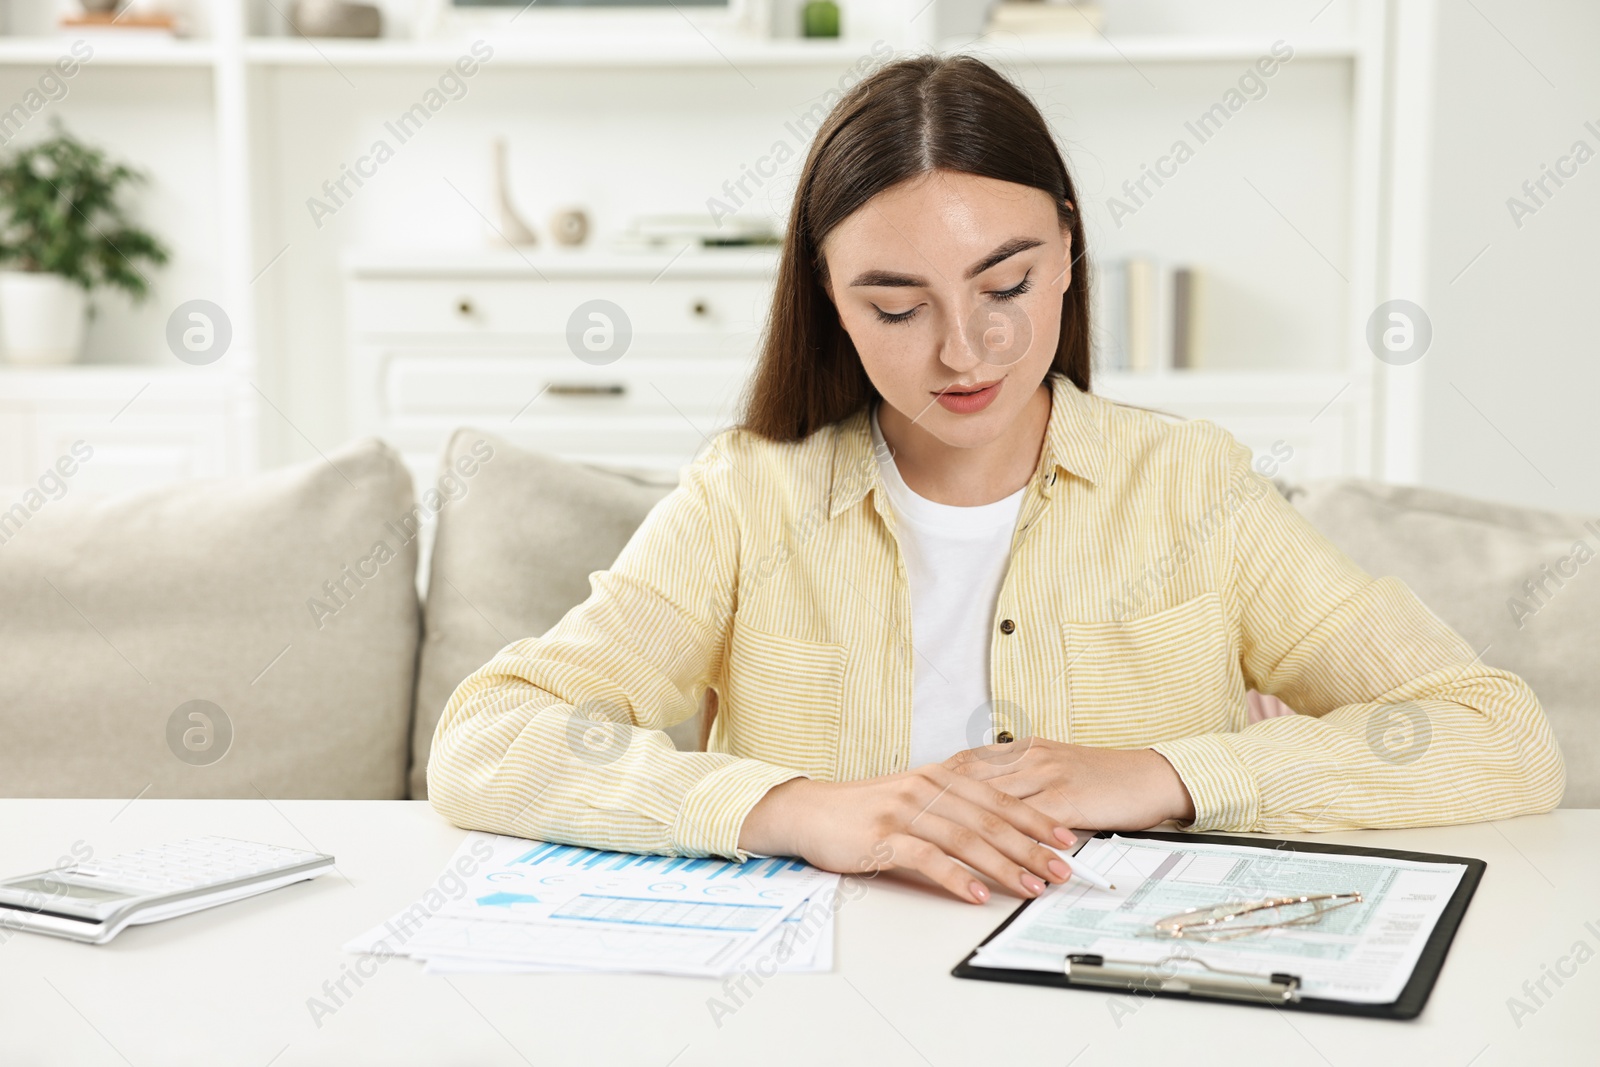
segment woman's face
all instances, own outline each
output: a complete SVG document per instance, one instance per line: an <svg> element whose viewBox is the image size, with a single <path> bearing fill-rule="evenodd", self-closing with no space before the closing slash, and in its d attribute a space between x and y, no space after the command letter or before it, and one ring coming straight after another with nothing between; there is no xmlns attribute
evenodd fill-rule
<svg viewBox="0 0 1600 1067"><path fill-rule="evenodd" d="M828 269L828 292L870 378L887 405L950 446L974 447L997 439L1025 407L1050 368L1058 343L1063 295L1071 280L1071 235L1059 225L1052 199L1042 190L964 173L935 171L879 193L828 234L821 247ZM965 399L941 393L990 385L982 394Z"/></svg>

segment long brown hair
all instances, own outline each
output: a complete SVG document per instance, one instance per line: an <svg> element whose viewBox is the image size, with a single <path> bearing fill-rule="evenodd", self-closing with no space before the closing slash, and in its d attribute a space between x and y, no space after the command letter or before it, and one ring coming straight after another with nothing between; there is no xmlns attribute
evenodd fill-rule
<svg viewBox="0 0 1600 1067"><path fill-rule="evenodd" d="M1084 231L1071 175L1041 113L1019 88L981 60L967 55L924 55L891 62L852 88L830 112L811 144L792 204L769 318L757 366L744 391L742 427L774 441L796 441L855 412L878 396L824 289L827 269L819 250L827 234L879 192L934 170L961 172L1040 189L1052 197L1061 227L1070 228L1076 263L1087 263ZM1090 301L1087 269L1077 270L1063 298L1060 335L1050 373L1062 373L1086 393L1090 389Z"/></svg>

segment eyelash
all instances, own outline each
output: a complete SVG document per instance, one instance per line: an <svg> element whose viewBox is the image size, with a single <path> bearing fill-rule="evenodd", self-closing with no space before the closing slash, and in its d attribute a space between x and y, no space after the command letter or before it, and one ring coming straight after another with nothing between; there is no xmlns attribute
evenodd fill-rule
<svg viewBox="0 0 1600 1067"><path fill-rule="evenodd" d="M1030 291L1032 287L1029 277L1025 275L1024 279L1011 289L990 294L1000 301L1011 301ZM895 314L885 313L881 309L875 308L880 322L888 324L902 324L910 320L918 309L914 307L905 312Z"/></svg>

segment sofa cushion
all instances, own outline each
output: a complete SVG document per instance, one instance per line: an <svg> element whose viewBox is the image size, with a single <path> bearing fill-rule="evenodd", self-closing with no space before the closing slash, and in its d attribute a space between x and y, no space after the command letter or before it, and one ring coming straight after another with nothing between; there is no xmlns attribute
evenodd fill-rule
<svg viewBox="0 0 1600 1067"><path fill-rule="evenodd" d="M1399 577L1441 618L1482 654L1482 661L1522 676L1538 696L1563 750L1568 780L1563 807L1600 807L1600 711L1593 702L1600 691L1600 660L1592 654L1600 621L1600 520L1478 501L1437 490L1382 485L1358 479L1324 479L1289 488L1287 495L1298 510L1369 573Z"/></svg>
<svg viewBox="0 0 1600 1067"><path fill-rule="evenodd" d="M677 476L574 463L524 449L482 431L463 429L453 434L441 459L440 477L464 482L464 492L440 511L431 560L416 692L410 784L412 798L426 798L426 769L433 733L446 702L458 684L510 642L543 634L590 594L589 574L609 567L652 507L677 484ZM667 731L680 748L698 747L698 716Z"/></svg>
<svg viewBox="0 0 1600 1067"><path fill-rule="evenodd" d="M91 500L67 493L0 531L0 794L8 796L308 798L403 798L418 625L411 478L391 448L369 439L312 462L234 481L190 483Z"/></svg>

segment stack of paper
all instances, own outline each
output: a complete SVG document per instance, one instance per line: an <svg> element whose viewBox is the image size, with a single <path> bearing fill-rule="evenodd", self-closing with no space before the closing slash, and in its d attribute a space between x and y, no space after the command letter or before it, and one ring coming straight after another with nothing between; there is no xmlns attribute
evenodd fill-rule
<svg viewBox="0 0 1600 1067"><path fill-rule="evenodd" d="M1035 0L1001 0L991 8L988 18L988 32L1010 32L1022 35L1059 35L1088 36L1101 35L1101 28L1104 24L1103 6L1094 0L1048 0L1042 3Z"/></svg>
<svg viewBox="0 0 1600 1067"><path fill-rule="evenodd" d="M1219 967L1267 976L1280 971L1298 975L1304 995L1369 1003L1391 1003L1398 998L1466 869L1464 865L1112 836L1088 840L1076 856L1114 881L1117 891L1104 891L1077 880L1053 885L975 953L972 964L993 968L1063 972L1070 953L1094 953L1111 960L1171 966L1168 976ZM1315 924L1278 928L1226 941L1176 941L1156 935L1154 920L1192 908L1286 895L1360 891L1362 902L1333 910Z"/></svg>
<svg viewBox="0 0 1600 1067"><path fill-rule="evenodd" d="M840 877L786 857L754 858L746 862L612 852L476 832L469 835L431 889L418 902L344 946L347 952L385 956L404 955L424 961L428 973L569 971L640 972L724 977L760 965L760 971L831 971L835 901Z"/></svg>

